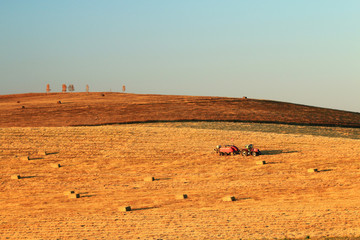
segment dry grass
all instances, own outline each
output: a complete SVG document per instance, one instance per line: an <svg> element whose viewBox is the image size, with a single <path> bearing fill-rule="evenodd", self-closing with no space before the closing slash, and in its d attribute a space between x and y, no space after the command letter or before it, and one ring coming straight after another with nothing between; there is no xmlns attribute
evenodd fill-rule
<svg viewBox="0 0 360 240"><path fill-rule="evenodd" d="M360 127L360 113L335 110L274 101L251 99L216 97L186 96L156 95L113 93L102 94L98 93L57 93L43 94L32 94L0 95L0 127L51 127L97 125L122 123L173 121L219 121L283 123L304 124L309 125L343 126ZM25 106L24 110L19 106Z"/></svg>
<svg viewBox="0 0 360 240"><path fill-rule="evenodd" d="M94 127L22 128L0 128L0 192L0 231L2 239L137 239L213 239L304 238L337 237L342 238L360 236L360 161L360 141L355 139L337 138L296 134L271 133L236 130L221 130L222 123L217 123L216 129L197 127L180 127L175 124L142 124ZM251 142L265 154L257 157L219 156L213 153L214 145L232 143L240 147ZM63 194L71 189L81 196L77 199L70 199ZM182 202L173 197L179 193L186 193L190 197ZM20 161L15 155L36 156L30 161ZM234 196L237 200L230 203L222 201L223 196ZM39 149L46 149L50 154L36 158ZM131 206L132 211L124 212L119 211L120 206ZM58 169L49 168L49 163L60 163L62 167ZM320 172L309 175L307 169L316 167ZM9 178L13 174L19 174L23 177L16 181ZM155 181L144 182L146 176L156 176ZM267 165L257 166L254 161L266 161Z"/></svg>

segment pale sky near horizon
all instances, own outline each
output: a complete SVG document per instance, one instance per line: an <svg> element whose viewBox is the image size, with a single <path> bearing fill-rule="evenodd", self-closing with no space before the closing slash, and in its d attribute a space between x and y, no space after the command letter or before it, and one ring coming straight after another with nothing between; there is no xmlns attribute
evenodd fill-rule
<svg viewBox="0 0 360 240"><path fill-rule="evenodd" d="M275 100L328 108L360 112L360 0L292 0L116 0L63 0L59 1L37 0L0 0L0 94L44 92L48 82L53 92L60 92L62 84L73 84L76 91L85 91L87 83L92 91L108 91L121 92L124 84L128 92L135 93L235 97L244 97Z"/></svg>

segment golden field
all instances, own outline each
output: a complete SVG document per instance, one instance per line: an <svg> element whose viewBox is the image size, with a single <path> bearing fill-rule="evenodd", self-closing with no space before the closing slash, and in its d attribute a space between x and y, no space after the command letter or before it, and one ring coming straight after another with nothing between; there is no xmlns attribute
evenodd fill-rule
<svg viewBox="0 0 360 240"><path fill-rule="evenodd" d="M209 127L201 128L201 123L171 123L134 124L88 127L48 127L0 128L0 191L0 239L244 239L325 238L329 237L346 238L360 237L360 140L354 138L319 136L286 132L287 125L280 125L284 131L272 132L239 130L243 126L256 126L244 123L209 123ZM234 144L240 147L250 143L261 149L264 154L258 157L228 156L217 156L212 149L219 144ZM71 199L63 193L72 190L80 194L80 198ZM225 202L221 199L227 196L234 196L236 201ZM345 136L353 130L336 128ZM122 206L131 206L132 211L126 212L121 211ZM187 199L176 199L177 194L187 194ZM316 168L320 172L308 173L309 168ZM44 156L38 153L42 149L50 153ZM267 161L266 165L257 165L255 161ZM19 174L21 179L11 179L13 174ZM154 177L155 181L143 181L147 177ZM60 168L51 167L52 163L61 164ZM21 156L29 156L31 160L24 160ZM351 135L359 138L358 131Z"/></svg>

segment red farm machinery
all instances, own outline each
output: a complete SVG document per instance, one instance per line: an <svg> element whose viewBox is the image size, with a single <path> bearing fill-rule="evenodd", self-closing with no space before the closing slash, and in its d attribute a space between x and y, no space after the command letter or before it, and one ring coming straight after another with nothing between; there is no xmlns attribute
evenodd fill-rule
<svg viewBox="0 0 360 240"><path fill-rule="evenodd" d="M254 148L252 144L248 144L250 145L246 145L245 148L241 149L241 150L237 147L234 145L227 145L223 146L219 145L214 149L215 152L221 156L224 155L236 155L241 153L244 156L250 156L248 155L256 156L261 155L261 151L259 149L255 148Z"/></svg>

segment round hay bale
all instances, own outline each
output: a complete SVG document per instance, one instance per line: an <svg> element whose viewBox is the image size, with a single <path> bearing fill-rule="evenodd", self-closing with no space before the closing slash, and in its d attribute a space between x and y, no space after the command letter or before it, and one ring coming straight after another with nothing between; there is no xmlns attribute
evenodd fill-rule
<svg viewBox="0 0 360 240"><path fill-rule="evenodd" d="M75 191L66 191L65 190L64 195L68 195L75 194Z"/></svg>
<svg viewBox="0 0 360 240"><path fill-rule="evenodd" d="M21 179L21 176L19 175L11 175L11 179Z"/></svg>
<svg viewBox="0 0 360 240"><path fill-rule="evenodd" d="M38 154L42 156L48 155L49 154L45 151L41 150L37 152L39 153Z"/></svg>
<svg viewBox="0 0 360 240"><path fill-rule="evenodd" d="M311 168L306 171L310 173L317 172L318 172L318 169Z"/></svg>
<svg viewBox="0 0 360 240"><path fill-rule="evenodd" d="M179 200L183 199L187 199L188 197L188 195L186 194L179 194L174 197Z"/></svg>
<svg viewBox="0 0 360 240"><path fill-rule="evenodd" d="M222 200L228 202L234 201L237 199L233 196L226 196L222 198Z"/></svg>
<svg viewBox="0 0 360 240"><path fill-rule="evenodd" d="M265 165L267 163L264 161L256 161L256 164L259 165Z"/></svg>
<svg viewBox="0 0 360 240"><path fill-rule="evenodd" d="M155 178L153 177L145 177L144 180L146 182L150 182L155 181Z"/></svg>
<svg viewBox="0 0 360 240"><path fill-rule="evenodd" d="M59 168L62 166L58 163L52 163L49 165L53 168Z"/></svg>
<svg viewBox="0 0 360 240"><path fill-rule="evenodd" d="M69 196L68 194L69 198L73 199L76 198L80 198L80 194L72 193L74 194L69 194Z"/></svg>
<svg viewBox="0 0 360 240"><path fill-rule="evenodd" d="M57 104L61 104L63 102L59 101L58 100Z"/></svg>
<svg viewBox="0 0 360 240"><path fill-rule="evenodd" d="M30 160L29 156L23 156L19 158L21 159L19 160L28 160L26 161Z"/></svg>
<svg viewBox="0 0 360 240"><path fill-rule="evenodd" d="M121 206L123 207L119 207L118 210L124 212L131 211L132 210L130 206Z"/></svg>

